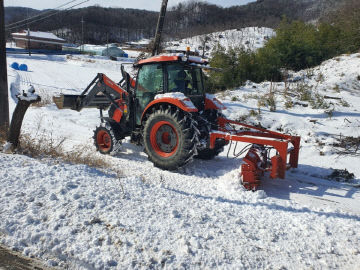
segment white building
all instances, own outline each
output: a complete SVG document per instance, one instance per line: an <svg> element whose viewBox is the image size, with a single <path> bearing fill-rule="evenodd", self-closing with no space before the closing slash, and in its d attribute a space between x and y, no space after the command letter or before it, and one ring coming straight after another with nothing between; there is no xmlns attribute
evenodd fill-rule
<svg viewBox="0 0 360 270"><path fill-rule="evenodd" d="M91 45L89 44L85 44L78 47L78 50L80 50L86 53L103 56L116 57L125 57L126 55L126 53L115 44L110 44L107 46Z"/></svg>

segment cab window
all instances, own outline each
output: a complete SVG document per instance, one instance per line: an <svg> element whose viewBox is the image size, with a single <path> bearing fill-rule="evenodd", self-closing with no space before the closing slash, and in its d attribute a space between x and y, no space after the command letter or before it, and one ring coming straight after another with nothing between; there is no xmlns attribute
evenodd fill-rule
<svg viewBox="0 0 360 270"><path fill-rule="evenodd" d="M163 76L162 65L158 64L153 64L149 65L143 65L139 71L138 78L137 80L138 84L137 90L139 95L140 95L144 92L150 92L155 93L164 91L163 90Z"/></svg>
<svg viewBox="0 0 360 270"><path fill-rule="evenodd" d="M179 64L175 63L167 65L167 69L168 91L171 92L180 92L186 95L199 95L203 94L202 76L201 69L196 67L186 66Z"/></svg>
<svg viewBox="0 0 360 270"><path fill-rule="evenodd" d="M143 111L150 102L154 100L155 96L159 93L163 93L164 84L163 81L163 70L161 64L148 64L150 65L145 65L140 68L137 79L136 97L138 101L139 105L139 110L137 110L136 116L137 120L137 124L140 124L140 119Z"/></svg>

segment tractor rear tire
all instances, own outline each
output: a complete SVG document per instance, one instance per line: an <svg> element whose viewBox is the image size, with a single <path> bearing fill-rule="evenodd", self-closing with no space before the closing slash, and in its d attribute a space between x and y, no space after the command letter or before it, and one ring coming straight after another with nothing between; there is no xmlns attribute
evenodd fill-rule
<svg viewBox="0 0 360 270"><path fill-rule="evenodd" d="M148 155L149 160L153 162L156 167L167 170L175 170L184 165L191 160L193 156L197 153L196 149L198 141L197 135L191 115L168 106L168 107L155 110L147 119L144 126L143 135L145 150Z"/></svg>
<svg viewBox="0 0 360 270"><path fill-rule="evenodd" d="M95 129L93 139L94 137L94 143L96 147L97 150L102 154L112 154L119 148L115 146L118 145L116 138L112 129L109 125L101 125Z"/></svg>

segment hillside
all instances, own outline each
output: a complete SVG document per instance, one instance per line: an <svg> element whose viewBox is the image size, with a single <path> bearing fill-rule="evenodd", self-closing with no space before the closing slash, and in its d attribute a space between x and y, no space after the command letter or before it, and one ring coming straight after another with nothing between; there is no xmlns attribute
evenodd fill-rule
<svg viewBox="0 0 360 270"><path fill-rule="evenodd" d="M5 7L5 23L6 25L13 22L19 21L24 19L28 16L33 16L38 14L42 12L40 11L35 9L22 7Z"/></svg>
<svg viewBox="0 0 360 270"><path fill-rule="evenodd" d="M260 0L244 5L225 8L203 2L193 1L179 4L169 8L166 18L164 33L165 39L176 39L231 29L241 28L251 26L275 28L283 16L291 19L297 19L307 21L313 21L318 19L334 8L343 1L327 0L299 0L295 1L281 0ZM120 42L136 40L143 38L153 38L155 29L158 13L144 10L113 8L102 8L98 6L64 11L45 20L36 22L30 26L33 30L48 31L54 31L60 36L65 38L70 42L80 43L81 39L81 19L85 20L85 43L93 43ZM26 9L5 7L6 22L9 23L26 18ZM31 14L38 11L31 10Z"/></svg>
<svg viewBox="0 0 360 270"><path fill-rule="evenodd" d="M22 252L26 255L42 258L51 266L57 266L67 269L87 269L152 268L227 269L231 268L292 269L316 268L331 269L357 269L360 264L360 188L359 154L354 149L344 154L340 141L350 137L359 137L360 85L360 54L352 54L334 58L313 69L290 73L286 84L266 82L256 84L249 82L243 87L217 95L227 108L223 113L228 117L250 123L259 123L270 129L302 135L299 168L288 172L285 180L272 180L266 175L258 192L248 192L241 186L239 178L241 159L226 158L228 148L212 161L196 160L187 166L174 172L164 171L154 167L140 147L133 145L125 138L120 152L113 156L104 156L96 152L92 142L93 130L99 123L99 112L95 109L85 109L80 112L58 109L49 101L52 95L60 92L69 94L80 93L98 72L103 72L117 82L120 78L119 62L85 56L44 56L8 55L8 64L15 61L27 64L30 72L15 71L9 68L8 78L10 95L33 85L46 102L40 107L30 107L24 122L24 130L29 142L39 149L51 142L55 145L65 138L64 149L73 156L81 155L110 164L109 169L97 169L84 165L69 164L60 160L41 157L34 159L20 154L8 155L0 153L0 203L3 207L0 211L0 240L2 244ZM334 172L345 170L354 174L352 179L340 174L332 178ZM271 91L276 108L270 110ZM10 106L13 111L15 103L12 98Z"/></svg>
<svg viewBox="0 0 360 270"><path fill-rule="evenodd" d="M209 57L214 49L219 45L227 49L236 47L240 46L246 50L254 51L264 46L264 45L275 33L273 29L262 27L246 27L248 28L234 29L202 35L192 37L179 40L174 40L165 44L165 49L170 50L180 50L185 51L188 46L192 49L198 51L201 56L204 52L204 57Z"/></svg>

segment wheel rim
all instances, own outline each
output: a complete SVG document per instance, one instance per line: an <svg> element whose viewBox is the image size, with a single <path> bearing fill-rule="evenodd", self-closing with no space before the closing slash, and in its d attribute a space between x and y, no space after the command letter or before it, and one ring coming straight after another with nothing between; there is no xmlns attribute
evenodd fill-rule
<svg viewBox="0 0 360 270"><path fill-rule="evenodd" d="M177 150L178 146L178 135L174 127L170 122L166 121L158 121L152 128L150 134L150 140L151 146L158 155L162 157L169 157L175 154Z"/></svg>
<svg viewBox="0 0 360 270"><path fill-rule="evenodd" d="M99 150L106 152L106 151L110 150L111 146L111 139L110 135L107 131L101 130L97 133L97 143L99 147Z"/></svg>

